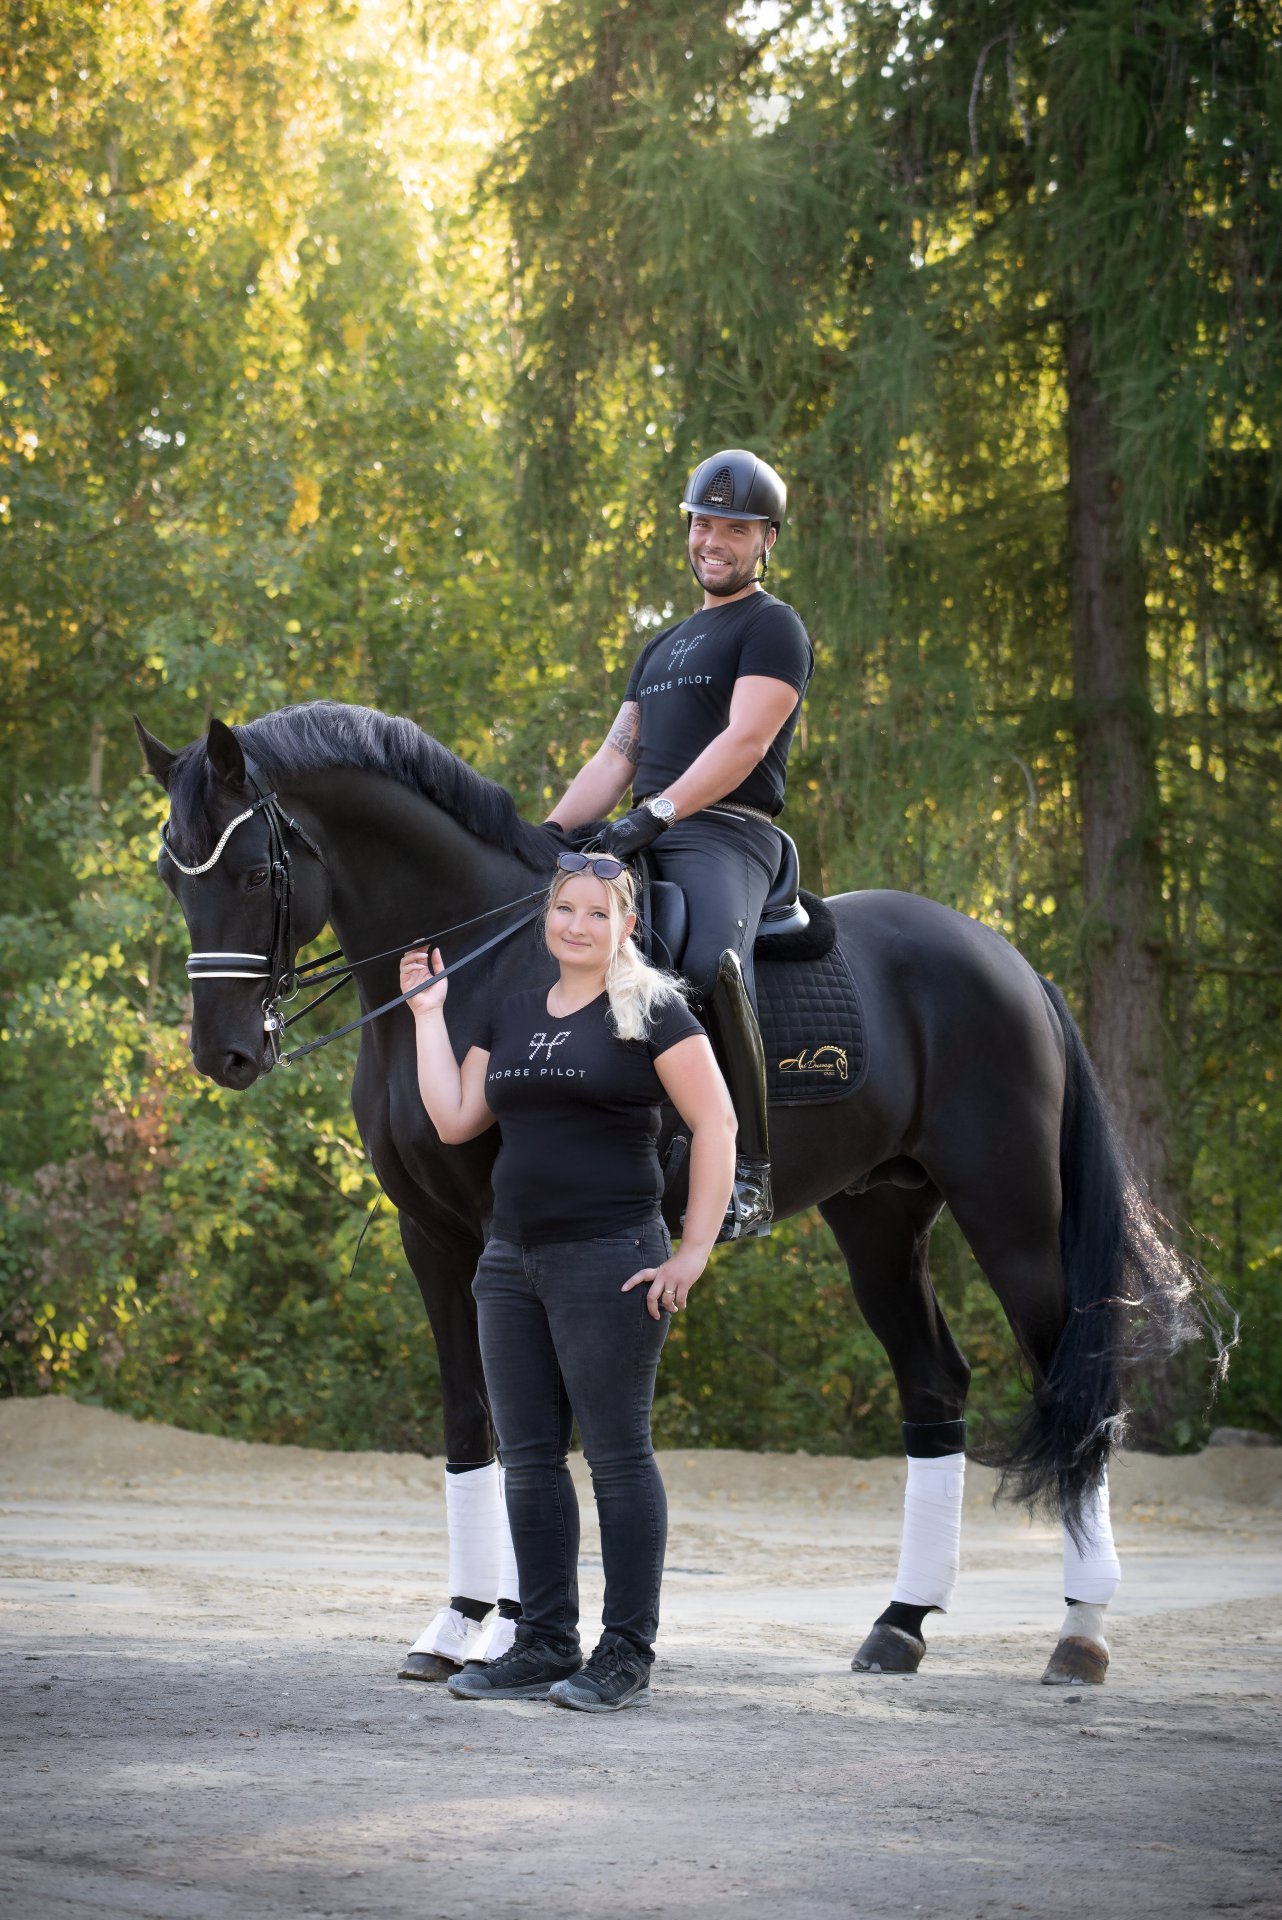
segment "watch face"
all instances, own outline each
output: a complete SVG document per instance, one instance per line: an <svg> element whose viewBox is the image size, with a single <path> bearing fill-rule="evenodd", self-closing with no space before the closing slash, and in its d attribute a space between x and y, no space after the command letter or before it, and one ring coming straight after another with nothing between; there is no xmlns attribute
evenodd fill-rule
<svg viewBox="0 0 1282 1920"><path fill-rule="evenodd" d="M675 807L673 802L669 799L661 797L654 797L647 804L649 809L655 817L665 821L671 820L675 813Z"/></svg>

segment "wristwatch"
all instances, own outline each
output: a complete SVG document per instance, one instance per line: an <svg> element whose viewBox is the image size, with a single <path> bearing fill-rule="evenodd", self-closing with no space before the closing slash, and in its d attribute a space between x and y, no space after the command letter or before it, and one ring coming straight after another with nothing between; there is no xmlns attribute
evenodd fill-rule
<svg viewBox="0 0 1282 1920"><path fill-rule="evenodd" d="M672 824L676 815L676 809L674 803L664 795L653 795L644 802L645 807L665 829Z"/></svg>

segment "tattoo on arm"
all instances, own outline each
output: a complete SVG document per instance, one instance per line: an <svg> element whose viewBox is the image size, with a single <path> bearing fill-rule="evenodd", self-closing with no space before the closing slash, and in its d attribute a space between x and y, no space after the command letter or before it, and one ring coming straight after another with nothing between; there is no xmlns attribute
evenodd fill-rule
<svg viewBox="0 0 1282 1920"><path fill-rule="evenodd" d="M613 726L607 738L607 744L621 754L634 767L639 759L639 734L640 712L638 702L625 701L621 706Z"/></svg>

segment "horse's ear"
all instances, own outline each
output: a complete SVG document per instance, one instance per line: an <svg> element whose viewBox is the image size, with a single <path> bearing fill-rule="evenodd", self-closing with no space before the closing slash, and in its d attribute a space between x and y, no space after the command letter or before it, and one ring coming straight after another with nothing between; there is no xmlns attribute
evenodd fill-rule
<svg viewBox="0 0 1282 1920"><path fill-rule="evenodd" d="M159 783L167 789L169 773L177 756L176 750L171 750L145 728L138 716L133 714L133 724L149 770Z"/></svg>
<svg viewBox="0 0 1282 1920"><path fill-rule="evenodd" d="M215 718L210 720L206 742L207 756L216 774L226 784L233 787L242 786L246 779L246 767L242 749L232 730L223 722Z"/></svg>

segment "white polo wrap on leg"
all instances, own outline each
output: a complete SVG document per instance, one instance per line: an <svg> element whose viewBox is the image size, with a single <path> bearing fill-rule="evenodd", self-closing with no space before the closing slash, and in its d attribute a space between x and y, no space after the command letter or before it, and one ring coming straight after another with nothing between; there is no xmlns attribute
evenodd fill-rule
<svg viewBox="0 0 1282 1920"><path fill-rule="evenodd" d="M514 1549L506 1511L504 1470L499 1467L499 1542L497 1599L519 1602L519 1580ZM475 1640L470 1657L475 1660L493 1662L505 1655L515 1643L517 1621L506 1617L496 1610L488 1618Z"/></svg>
<svg viewBox="0 0 1282 1920"><path fill-rule="evenodd" d="M496 1610L490 1614L475 1636L468 1657L472 1660L491 1663L503 1657L515 1643L518 1622L501 1615Z"/></svg>
<svg viewBox="0 0 1282 1920"><path fill-rule="evenodd" d="M445 1607L435 1615L410 1649L411 1654L424 1653L433 1654L461 1665L472 1657L471 1650L476 1634L476 1625L454 1609Z"/></svg>
<svg viewBox="0 0 1282 1920"><path fill-rule="evenodd" d="M500 1560L500 1526L505 1534L508 1527L501 1497L498 1465L493 1462L479 1468L445 1474L446 1511L448 1534L448 1592L451 1598L464 1598L492 1606L498 1597L498 1579Z"/></svg>
<svg viewBox="0 0 1282 1920"><path fill-rule="evenodd" d="M959 1452L936 1458L908 1457L902 1544L892 1601L947 1611L954 1593L959 1569L961 1519L966 1454Z"/></svg>
<svg viewBox="0 0 1282 1920"><path fill-rule="evenodd" d="M1098 1485L1084 1501L1082 1507L1081 1545L1063 1528L1063 1593L1066 1599L1106 1606L1114 1595L1120 1582L1120 1566L1113 1539L1106 1471Z"/></svg>
<svg viewBox="0 0 1282 1920"><path fill-rule="evenodd" d="M1107 1610L1105 1605L1080 1602L1067 1606L1065 1618L1060 1630L1059 1639L1084 1639L1097 1645L1106 1655L1109 1651L1104 1631L1105 1618Z"/></svg>

